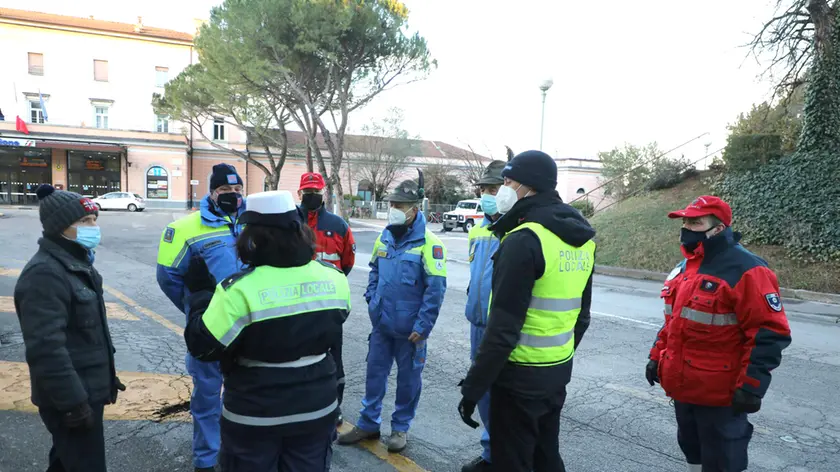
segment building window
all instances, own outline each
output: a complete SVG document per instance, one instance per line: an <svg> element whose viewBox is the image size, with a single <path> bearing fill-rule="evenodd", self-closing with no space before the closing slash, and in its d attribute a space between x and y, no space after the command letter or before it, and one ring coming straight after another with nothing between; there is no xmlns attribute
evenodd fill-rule
<svg viewBox="0 0 840 472"><path fill-rule="evenodd" d="M39 100L29 100L30 123L35 123L37 124L45 122L41 105Z"/></svg>
<svg viewBox="0 0 840 472"><path fill-rule="evenodd" d="M578 190L577 188L576 194L581 195L585 194L586 192L584 188L579 188Z"/></svg>
<svg viewBox="0 0 840 472"><path fill-rule="evenodd" d="M225 128L224 119L220 118L216 118L214 121L213 136L213 140L221 141L225 141Z"/></svg>
<svg viewBox="0 0 840 472"><path fill-rule="evenodd" d="M33 75L43 76L44 74L43 54L39 53L28 53L28 74Z"/></svg>
<svg viewBox="0 0 840 472"><path fill-rule="evenodd" d="M146 199L169 199L168 188L168 172L163 167L155 166L149 169L146 174Z"/></svg>
<svg viewBox="0 0 840 472"><path fill-rule="evenodd" d="M108 82L108 61L102 60L94 60L94 80L102 82Z"/></svg>
<svg viewBox="0 0 840 472"><path fill-rule="evenodd" d="M109 127L108 119L109 115L109 108L105 106L94 106L95 120L95 127L102 129L108 129Z"/></svg>
<svg viewBox="0 0 840 472"><path fill-rule="evenodd" d="M162 116L158 115L156 119L156 131L159 133L169 133L169 118L166 116Z"/></svg>
<svg viewBox="0 0 840 472"><path fill-rule="evenodd" d="M156 87L163 88L168 81L168 67L155 67L156 75Z"/></svg>

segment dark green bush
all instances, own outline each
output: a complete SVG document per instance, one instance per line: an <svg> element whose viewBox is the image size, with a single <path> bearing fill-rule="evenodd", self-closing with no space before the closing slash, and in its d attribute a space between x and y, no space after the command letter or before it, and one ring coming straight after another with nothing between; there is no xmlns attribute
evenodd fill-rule
<svg viewBox="0 0 840 472"><path fill-rule="evenodd" d="M586 199L574 201L569 205L571 206L581 212L581 213L585 218L589 218L593 215L595 210L594 205L590 200Z"/></svg>
<svg viewBox="0 0 840 472"><path fill-rule="evenodd" d="M752 170L764 165L778 161L783 156L782 145L782 136L777 134L750 134L748 135L730 135L723 153L723 158L728 168L735 171Z"/></svg>

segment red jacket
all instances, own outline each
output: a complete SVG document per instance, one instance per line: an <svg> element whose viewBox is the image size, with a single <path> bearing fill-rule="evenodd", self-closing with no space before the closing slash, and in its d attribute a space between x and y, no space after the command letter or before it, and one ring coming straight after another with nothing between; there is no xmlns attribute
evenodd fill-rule
<svg viewBox="0 0 840 472"><path fill-rule="evenodd" d="M782 352L791 342L790 328L782 305L777 278L764 261L737 243L741 236L727 228L724 232L702 242L693 253L683 252L686 257L669 275L661 292L665 305L665 322L650 352L650 359L659 362L659 381L668 396L679 402L710 406L729 406L736 389L741 388L760 397L765 395L771 380L771 371L780 365Z"/></svg>
<svg viewBox="0 0 840 472"><path fill-rule="evenodd" d="M355 258L355 242L350 227L343 218L328 211L322 206L316 211L308 213L308 226L315 232L317 245L315 259L331 263L348 275L354 266Z"/></svg>

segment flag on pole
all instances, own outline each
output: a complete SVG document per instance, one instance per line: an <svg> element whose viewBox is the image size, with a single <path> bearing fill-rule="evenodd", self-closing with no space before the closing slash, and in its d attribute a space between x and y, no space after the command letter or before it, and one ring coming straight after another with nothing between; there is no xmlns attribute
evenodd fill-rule
<svg viewBox="0 0 840 472"><path fill-rule="evenodd" d="M29 131L26 125L26 123L19 116L16 116L16 131L21 132L25 134L29 134Z"/></svg>
<svg viewBox="0 0 840 472"><path fill-rule="evenodd" d="M44 122L48 122L48 116L43 97L39 88L39 95L40 107L41 109Z"/></svg>

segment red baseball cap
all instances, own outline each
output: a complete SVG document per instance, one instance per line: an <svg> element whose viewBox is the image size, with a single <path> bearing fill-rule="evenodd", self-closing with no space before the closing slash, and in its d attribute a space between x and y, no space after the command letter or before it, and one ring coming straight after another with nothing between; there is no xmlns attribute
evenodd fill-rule
<svg viewBox="0 0 840 472"><path fill-rule="evenodd" d="M325 182L323 177L320 173L308 172L303 174L302 174L300 183L299 190L309 189L322 190L325 186Z"/></svg>
<svg viewBox="0 0 840 472"><path fill-rule="evenodd" d="M731 226L732 216L732 211L730 206L718 197L705 195L697 198L684 209L675 211L669 213L668 217L673 219L680 218L694 218L711 215L717 217L721 222L727 226Z"/></svg>

